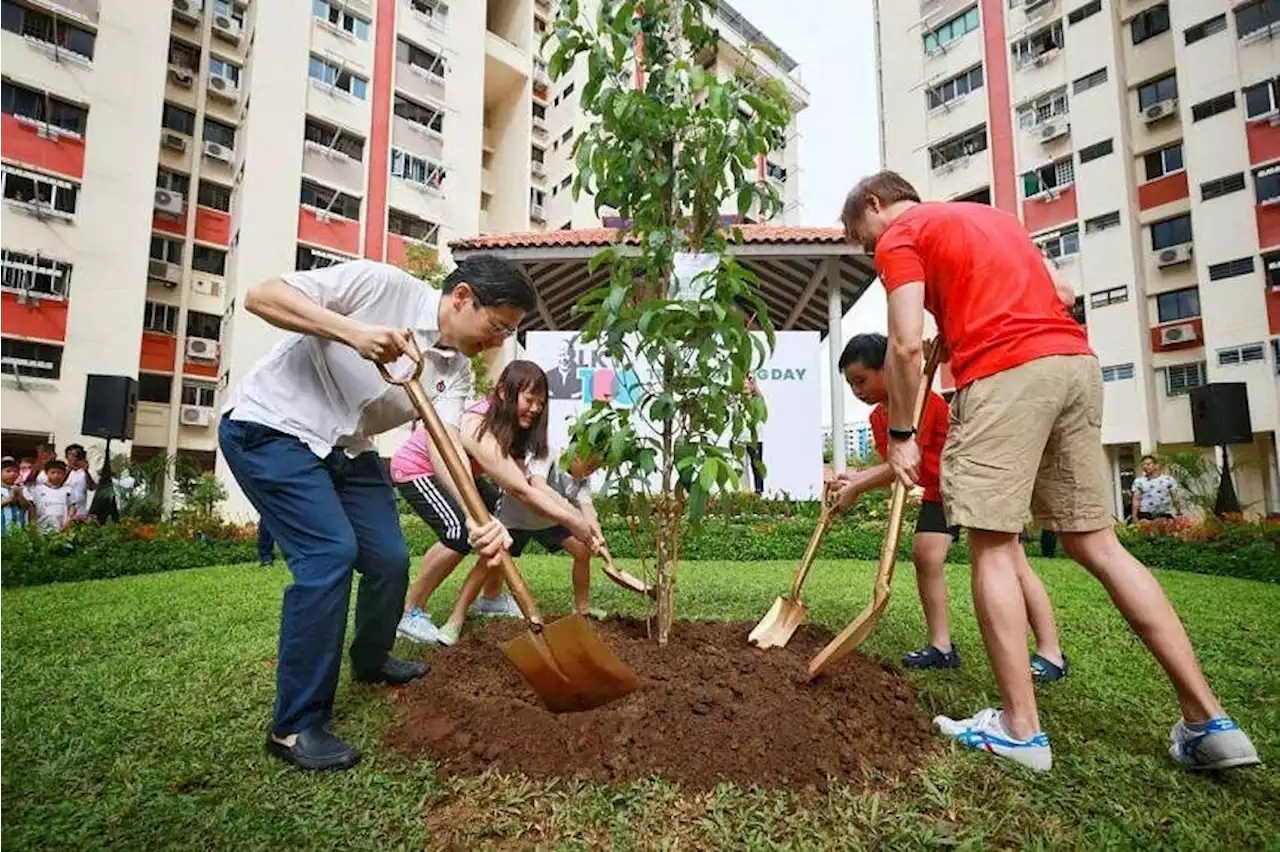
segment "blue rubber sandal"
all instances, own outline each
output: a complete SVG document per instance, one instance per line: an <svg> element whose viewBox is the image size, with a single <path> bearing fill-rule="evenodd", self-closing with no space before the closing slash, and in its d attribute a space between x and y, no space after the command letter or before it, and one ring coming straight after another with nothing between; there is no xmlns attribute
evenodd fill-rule
<svg viewBox="0 0 1280 852"><path fill-rule="evenodd" d="M914 669L958 669L961 664L960 657L954 647L948 652L943 652L931 644L925 646L919 650L906 654L902 659L902 664L905 668Z"/></svg>
<svg viewBox="0 0 1280 852"><path fill-rule="evenodd" d="M1066 677L1070 671L1069 661L1064 654L1062 667L1060 667L1038 654L1032 654L1030 662L1033 678L1036 682L1045 683L1056 681Z"/></svg>

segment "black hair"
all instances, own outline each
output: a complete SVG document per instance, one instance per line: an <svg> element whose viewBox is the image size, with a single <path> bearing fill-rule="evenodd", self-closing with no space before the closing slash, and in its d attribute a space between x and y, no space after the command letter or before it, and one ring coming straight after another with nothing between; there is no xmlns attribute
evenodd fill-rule
<svg viewBox="0 0 1280 852"><path fill-rule="evenodd" d="M56 445L53 443L44 442L46 443L39 443L37 447L38 451L46 451L56 455Z"/></svg>
<svg viewBox="0 0 1280 852"><path fill-rule="evenodd" d="M517 266L499 255L489 254L479 254L463 259L445 279L442 286L443 293L448 294L460 284L466 283L471 289L477 305L494 307L515 306L526 312L534 310L536 306L536 295L533 285L525 273Z"/></svg>
<svg viewBox="0 0 1280 852"><path fill-rule="evenodd" d="M83 445L76 443L66 445L65 449L65 453L69 458L73 452L78 453L80 457L87 457L87 453Z"/></svg>
<svg viewBox="0 0 1280 852"><path fill-rule="evenodd" d="M60 469L66 472L67 468L66 463L58 459L53 459L46 463L44 467L45 470Z"/></svg>
<svg viewBox="0 0 1280 852"><path fill-rule="evenodd" d="M0 469L17 468L20 466L18 461L10 457L5 457L0 464Z"/></svg>
<svg viewBox="0 0 1280 852"><path fill-rule="evenodd" d="M1140 462L1144 462L1149 460L1155 464L1159 465L1158 459L1154 455L1148 454L1141 458Z"/></svg>
<svg viewBox="0 0 1280 852"><path fill-rule="evenodd" d="M852 364L859 363L869 369L879 370L883 369L887 351L888 341L886 336L878 333L867 333L854 336L847 342L838 362L839 369L842 371Z"/></svg>

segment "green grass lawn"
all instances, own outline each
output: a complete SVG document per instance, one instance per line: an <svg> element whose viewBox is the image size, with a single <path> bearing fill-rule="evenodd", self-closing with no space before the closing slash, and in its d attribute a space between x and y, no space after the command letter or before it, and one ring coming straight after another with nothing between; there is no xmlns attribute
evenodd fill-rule
<svg viewBox="0 0 1280 852"><path fill-rule="evenodd" d="M1091 579L1066 561L1037 563L1054 600L1074 671L1067 681L1040 689L1042 718L1056 750L1054 772L1038 777L980 754L947 752L907 779L852 778L824 793L723 788L694 795L658 778L612 789L577 782L537 783L498 774L440 782L430 762L412 762L380 747L379 737L393 708L386 690L354 686L343 676L334 728L365 750L365 760L350 774L304 775L266 757L262 748L273 692L273 658L284 570L236 566L4 592L3 767L3 841L18 849L638 848L913 848L926 846L1227 849L1280 847L1280 777L1269 767L1217 778L1192 776L1169 762L1165 742L1177 708L1161 673ZM1216 690L1271 764L1280 759L1280 678L1276 671L1280 586L1166 572L1159 577L1181 612ZM689 618L756 619L790 581L790 564L690 563L680 581L681 614ZM910 675L921 692L921 714L964 715L997 700L975 626L965 567L952 567L954 633L966 667L958 673ZM813 618L839 628L869 599L873 566L859 563L817 563L805 592ZM899 570L894 603L862 650L887 661L922 643L923 629L910 568ZM568 562L532 556L521 562L545 610L568 608ZM595 600L611 611L638 612L642 602L598 578ZM437 617L457 585L454 579L437 598ZM432 652L402 643L401 653L421 657Z"/></svg>

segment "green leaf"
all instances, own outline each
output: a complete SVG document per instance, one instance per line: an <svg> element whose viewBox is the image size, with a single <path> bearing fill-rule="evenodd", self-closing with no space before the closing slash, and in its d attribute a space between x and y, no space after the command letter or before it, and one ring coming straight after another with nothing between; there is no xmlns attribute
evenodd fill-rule
<svg viewBox="0 0 1280 852"><path fill-rule="evenodd" d="M753 185L749 184L741 187L738 192L737 197L737 209L739 216L745 217L751 207L755 194L755 189Z"/></svg>

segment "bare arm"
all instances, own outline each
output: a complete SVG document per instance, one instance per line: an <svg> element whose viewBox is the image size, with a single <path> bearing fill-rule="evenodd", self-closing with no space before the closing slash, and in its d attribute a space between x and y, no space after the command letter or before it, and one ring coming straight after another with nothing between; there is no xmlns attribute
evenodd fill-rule
<svg viewBox="0 0 1280 852"><path fill-rule="evenodd" d="M1138 494L1134 493L1131 500L1132 516L1133 520L1137 520L1139 511L1140 502L1140 498Z"/></svg>
<svg viewBox="0 0 1280 852"><path fill-rule="evenodd" d="M320 305L280 278L274 278L252 286L245 295L245 308L272 325L285 330L301 333L344 344L356 349L363 357L382 363L394 362L407 348L408 336L405 330L371 327Z"/></svg>
<svg viewBox="0 0 1280 852"><path fill-rule="evenodd" d="M1076 295L1073 289L1059 278L1056 268L1051 259L1046 257L1044 262L1047 271L1054 285L1058 297L1063 304L1069 308L1075 305Z"/></svg>
<svg viewBox="0 0 1280 852"><path fill-rule="evenodd" d="M851 485L860 493L891 485L895 478L892 468L886 462L874 467L861 470L843 475L842 479L846 484Z"/></svg>
<svg viewBox="0 0 1280 852"><path fill-rule="evenodd" d="M885 365L886 388L888 393L889 429L907 430L915 427L913 413L914 403L922 380L921 371L923 351L924 282L911 282L895 288L888 296L888 349Z"/></svg>

